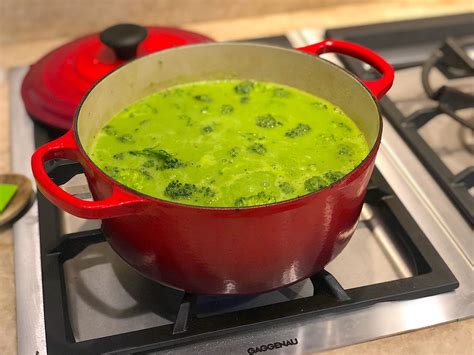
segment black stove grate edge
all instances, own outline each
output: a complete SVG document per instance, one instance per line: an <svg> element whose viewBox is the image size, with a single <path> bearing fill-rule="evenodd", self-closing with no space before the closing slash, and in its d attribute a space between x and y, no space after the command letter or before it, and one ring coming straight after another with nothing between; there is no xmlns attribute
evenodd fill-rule
<svg viewBox="0 0 474 355"><path fill-rule="evenodd" d="M467 13L446 16L381 23L326 30L325 38L342 39L357 43L372 49L389 61L396 70L420 65L427 60L433 50L437 49L447 37L460 37L472 35L472 15Z"/></svg>
<svg viewBox="0 0 474 355"><path fill-rule="evenodd" d="M75 342L69 319L62 263L78 254L89 245L104 241L101 230L76 233L64 236L59 235L58 224L58 210L39 193L38 198L40 219L48 222L40 224L43 287L46 339L49 354L85 354L96 353L119 354L136 354L156 351L217 337L243 330L258 329L292 320L319 316L326 313L347 311L371 305L378 302L419 298L453 290L459 286L457 280L390 188L378 171L375 170L366 199L367 204L377 204L392 221L398 221L398 227L404 230L402 243L411 253L417 274L413 277L367 286L344 290L330 274L324 271L314 276L312 280L316 290L314 296L242 311L199 318L192 313L193 305L199 296L186 294L183 299L180 313L177 317L178 321L172 324L79 342ZM59 164L60 168L54 169L54 164L50 174L55 177L55 172L61 172L56 180L64 181L64 171L74 175L78 170Z"/></svg>
<svg viewBox="0 0 474 355"><path fill-rule="evenodd" d="M326 31L325 37L349 40L366 46L384 55L384 46L377 38L388 33L397 37L393 42L386 41L393 48L402 48L406 46L407 36L410 36L408 42L416 43L419 37L431 44L430 48L420 48L426 53L424 57L416 56L419 60L415 62L396 63L393 68L400 69L415 65L421 65L444 41L446 37L453 36L453 32L460 36L472 35L472 16L468 14L457 15L419 20L404 21L384 24L363 26L353 28L331 29ZM472 168L456 175L452 173L420 135L418 131L420 125L405 117L396 106L388 97L384 97L380 102L383 115L388 119L398 133L410 147L464 217L469 224L474 226L474 206L473 199L468 190L470 184L472 180ZM342 63L352 72L362 78L373 79L377 74L372 71L367 71L359 61L346 56L338 56ZM442 112L437 109L426 113L423 117L417 117L428 120ZM413 39L413 29L420 28ZM387 59L393 64L389 55Z"/></svg>

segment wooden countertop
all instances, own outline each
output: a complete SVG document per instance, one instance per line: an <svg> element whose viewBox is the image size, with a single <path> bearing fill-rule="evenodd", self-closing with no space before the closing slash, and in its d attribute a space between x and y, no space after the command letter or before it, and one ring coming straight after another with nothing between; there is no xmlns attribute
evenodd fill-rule
<svg viewBox="0 0 474 355"><path fill-rule="evenodd" d="M218 40L228 40L275 35L299 28L321 28L338 27L369 23L469 12L473 10L473 3L468 0L431 0L425 1L395 0L391 1L357 4L327 5L321 8L288 13L190 24L181 27L206 34ZM470 319L429 328L326 352L328 354L378 354L382 353L399 354L473 354L473 339L474 319ZM8 88L6 77L7 69L16 66L26 65L33 62L49 51L70 39L59 36L54 38L0 46L0 173L10 172L10 144L22 144L9 141ZM0 229L0 354L16 354L15 295L13 261L13 237L11 229Z"/></svg>

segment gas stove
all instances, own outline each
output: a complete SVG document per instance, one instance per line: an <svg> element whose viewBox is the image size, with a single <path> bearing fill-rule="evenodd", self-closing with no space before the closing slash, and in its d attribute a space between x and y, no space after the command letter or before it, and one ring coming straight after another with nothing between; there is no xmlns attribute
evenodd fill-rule
<svg viewBox="0 0 474 355"><path fill-rule="evenodd" d="M472 278L473 264L472 221L466 213L472 206L472 156L463 151L472 132L458 126L467 127L443 111L441 119L416 119L414 115L432 107L438 108L437 97L426 94L421 80L422 66L448 36L464 37L469 34L469 16L452 16L441 18L327 31L326 35L358 42L380 52L397 70L394 88L381 103L384 116L384 136L359 224L353 238L342 254L317 275L286 288L255 296L223 297L190 294L154 283L138 274L111 250L100 229L100 221L82 220L58 210L39 193L36 203L14 227L18 341L19 354L85 354L98 353L121 354L176 353L241 353L272 352L299 353L334 348L472 316ZM31 121L24 110L18 90L27 68L18 68L10 71L12 142L22 142L12 146L13 170L31 177L29 159L35 148L60 134ZM67 191L81 198L91 197L79 165L57 160L48 166L51 177ZM321 40L326 34L321 30L304 29L281 36L252 40L273 45L299 47ZM451 174L445 177L455 191L467 191L467 210L456 201L457 197L436 173L438 166L431 168L428 161L411 140L415 133ZM472 86L472 76L456 71L448 78L430 77L430 86L437 87L447 81L463 93ZM328 60L341 61L358 75L370 77L377 74L347 58L329 56ZM469 114L464 106L450 110L469 123ZM398 121L401 116L411 118L408 123Z"/></svg>

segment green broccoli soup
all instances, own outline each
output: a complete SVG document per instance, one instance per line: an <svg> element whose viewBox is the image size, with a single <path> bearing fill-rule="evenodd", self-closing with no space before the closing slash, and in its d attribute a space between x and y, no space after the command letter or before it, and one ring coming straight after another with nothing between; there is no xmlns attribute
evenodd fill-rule
<svg viewBox="0 0 474 355"><path fill-rule="evenodd" d="M266 82L229 80L198 82L171 87L135 102L116 115L100 130L91 147L90 154L93 161L108 175L125 185L144 194L162 199L191 205L225 207L255 206L290 199L316 191L336 181L352 170L367 156L369 149L365 138L354 122L340 109L327 101L291 87Z"/></svg>

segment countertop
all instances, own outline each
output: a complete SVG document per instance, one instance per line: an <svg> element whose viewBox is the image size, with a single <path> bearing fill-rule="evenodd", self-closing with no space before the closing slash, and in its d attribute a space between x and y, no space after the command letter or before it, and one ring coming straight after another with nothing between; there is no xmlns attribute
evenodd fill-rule
<svg viewBox="0 0 474 355"><path fill-rule="evenodd" d="M360 24L444 15L472 11L474 7L472 1L452 0L430 0L423 2L404 0L397 0L374 3L360 4L328 5L315 9L280 14L187 24L180 27L206 34L218 40L230 40L262 36L270 36L301 28L322 28L339 27ZM404 354L474 354L473 341L474 319L470 319L437 326L326 352L328 354L373 354L377 353ZM70 39L59 35L59 37L0 46L0 174L10 172L10 144L22 144L9 141L8 90L6 75L8 68L30 64L47 52ZM13 235L10 228L2 228L0 235L0 354L16 354L16 347L15 295L13 257Z"/></svg>

